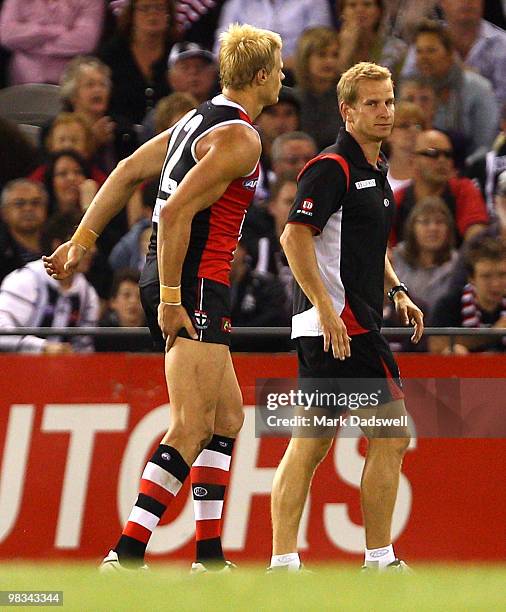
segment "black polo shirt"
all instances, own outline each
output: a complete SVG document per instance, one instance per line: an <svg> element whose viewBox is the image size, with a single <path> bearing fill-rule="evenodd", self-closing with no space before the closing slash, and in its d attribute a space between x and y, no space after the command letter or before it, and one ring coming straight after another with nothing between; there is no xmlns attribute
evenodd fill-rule
<svg viewBox="0 0 506 612"><path fill-rule="evenodd" d="M349 133L341 129L336 143L324 151L306 165L299 176L297 194L288 219L288 223L298 223L310 226L315 230L314 245L321 276L338 313L343 319L350 335L381 329L384 294L384 262L388 239L395 212L393 194L387 180L387 166L385 158L381 154L376 169L367 161L360 146ZM316 310L296 283L294 295L294 309L292 321L292 337L323 335Z"/></svg>

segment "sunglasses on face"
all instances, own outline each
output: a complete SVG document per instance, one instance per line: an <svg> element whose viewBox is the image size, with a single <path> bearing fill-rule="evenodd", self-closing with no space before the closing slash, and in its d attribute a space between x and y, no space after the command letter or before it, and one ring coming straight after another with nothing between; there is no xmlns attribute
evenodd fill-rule
<svg viewBox="0 0 506 612"><path fill-rule="evenodd" d="M453 151L451 150L431 148L427 148L427 149L416 151L416 154L422 156L432 159L439 159L441 156L447 159L453 159Z"/></svg>

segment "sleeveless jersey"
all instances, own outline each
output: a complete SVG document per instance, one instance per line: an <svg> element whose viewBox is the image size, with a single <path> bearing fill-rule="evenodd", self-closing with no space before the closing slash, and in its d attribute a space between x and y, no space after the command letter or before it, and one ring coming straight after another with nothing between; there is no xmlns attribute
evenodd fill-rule
<svg viewBox="0 0 506 612"><path fill-rule="evenodd" d="M246 211L253 198L258 180L259 167L258 162L252 172L231 182L222 196L210 206L196 214L192 222L188 248L183 265L181 280L182 285L193 285L197 278L209 279L229 286L231 261L239 239ZM158 194L152 218L153 228L145 266L141 278L141 287L159 281L157 262L157 234L160 211L186 175L197 164L196 147L198 142L214 129L231 124L243 124L254 131L251 121L243 108L222 95L218 95L185 115L173 128L161 174Z"/></svg>

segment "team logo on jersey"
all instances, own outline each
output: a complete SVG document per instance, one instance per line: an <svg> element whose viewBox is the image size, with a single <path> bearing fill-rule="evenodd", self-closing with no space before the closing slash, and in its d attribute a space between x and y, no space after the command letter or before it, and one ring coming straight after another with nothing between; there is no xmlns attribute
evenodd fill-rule
<svg viewBox="0 0 506 612"><path fill-rule="evenodd" d="M385 198L383 202L384 206L387 207L388 207L390 203L389 199Z"/></svg>
<svg viewBox="0 0 506 612"><path fill-rule="evenodd" d="M314 204L312 199L305 199L302 204L302 208L305 210L310 210L312 209Z"/></svg>
<svg viewBox="0 0 506 612"><path fill-rule="evenodd" d="M194 315L195 323L195 327L199 330L204 330L208 328L209 326L209 320L208 315L205 311L199 310L195 310Z"/></svg>
<svg viewBox="0 0 506 612"><path fill-rule="evenodd" d="M248 179L243 181L243 186L247 189L254 191L256 188L258 183L258 179Z"/></svg>
<svg viewBox="0 0 506 612"><path fill-rule="evenodd" d="M312 210L314 206L314 203L312 199L308 198L304 199L300 207L295 213L307 215L308 216L312 216L313 214Z"/></svg>
<svg viewBox="0 0 506 612"><path fill-rule="evenodd" d="M232 324L230 318L226 317L222 318L221 326L221 330L226 333L231 333L232 329Z"/></svg>
<svg viewBox="0 0 506 612"><path fill-rule="evenodd" d="M367 180L355 182L355 185L358 190L376 186L376 180L374 179L370 179L368 180Z"/></svg>

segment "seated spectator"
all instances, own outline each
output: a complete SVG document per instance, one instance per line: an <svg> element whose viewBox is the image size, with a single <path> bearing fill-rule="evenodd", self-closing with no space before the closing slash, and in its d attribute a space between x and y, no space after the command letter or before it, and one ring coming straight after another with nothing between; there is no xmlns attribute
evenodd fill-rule
<svg viewBox="0 0 506 612"><path fill-rule="evenodd" d="M174 92L187 93L194 97L199 104L213 97L219 90L217 81L218 73L218 66L212 53L202 48L195 43L181 42L174 45L171 50L168 58L167 77L170 89Z"/></svg>
<svg viewBox="0 0 506 612"><path fill-rule="evenodd" d="M271 327L276 326L289 326L289 306L282 283L273 275L256 273L251 267L245 246L240 242L234 254L231 270L231 319L234 327L251 326ZM233 340L234 350L245 350L252 351L265 349L273 344L271 340L260 337L246 341ZM276 341L277 350L284 350L285 344Z"/></svg>
<svg viewBox="0 0 506 612"><path fill-rule="evenodd" d="M144 312L140 301L139 280L140 276L138 270L124 269L114 275L108 309L99 322L99 327L141 327L145 326ZM147 333L145 337L135 336L98 336L95 340L95 351L100 352L147 352L153 350L153 344Z"/></svg>
<svg viewBox="0 0 506 612"><path fill-rule="evenodd" d="M388 67L396 80L404 61L408 46L401 38L387 34L383 0L342 0L339 4L340 13L338 15L340 21L339 38L340 43L338 64L340 73L344 72L353 65L363 61L372 62Z"/></svg>
<svg viewBox="0 0 506 612"><path fill-rule="evenodd" d="M305 133L300 131L296 131L283 134L275 139L273 143L271 152L272 166L272 171L269 176L269 181L275 181L277 177L287 173L298 174L309 160L310 161L318 152L316 143L312 137Z"/></svg>
<svg viewBox="0 0 506 612"><path fill-rule="evenodd" d="M90 264L92 253L91 249L80 262L77 272L69 278L59 281L52 278L46 273L42 259L34 261L6 276L0 287L0 328L20 327L66 327L70 328L95 326L98 318L98 298L94 289L86 280L84 275ZM0 336L0 351L59 354L75 351L88 352L93 350L92 340L85 336L62 337L58 336L43 338L31 335L21 336ZM50 253L72 236L74 228L73 219L60 215L52 218L46 226L43 238L43 252Z"/></svg>
<svg viewBox="0 0 506 612"><path fill-rule="evenodd" d="M340 74L338 62L339 46L339 38L337 32L329 28L318 27L305 30L298 41L295 68L297 83L295 90L300 102L300 122L301 130L314 137L319 151L335 142L339 128L344 124L336 102L336 87Z"/></svg>
<svg viewBox="0 0 506 612"><path fill-rule="evenodd" d="M5 0L0 15L0 43L12 52L10 67L10 84L33 83L58 83L66 63L75 55L92 52L97 44L101 31L104 14L104 0L54 0L50 2L42 0Z"/></svg>
<svg viewBox="0 0 506 612"><path fill-rule="evenodd" d="M46 190L41 184L28 179L20 178L10 182L3 188L1 196L0 253L0 281L8 274L14 270L22 267L29 262L38 259L42 256L42 248L41 241L43 226L47 219L48 197Z"/></svg>
<svg viewBox="0 0 506 612"><path fill-rule="evenodd" d="M439 0L384 0L385 8L385 15L386 31L395 35L406 41L410 41L417 25L424 19L440 19L441 13L439 6ZM338 5L340 0L336 0Z"/></svg>
<svg viewBox="0 0 506 612"><path fill-rule="evenodd" d="M153 110L148 113L143 123L143 131L142 135L143 143L156 135L170 128L189 111L198 106L197 100L191 95L187 93L175 92L163 98L159 101Z"/></svg>
<svg viewBox="0 0 506 612"><path fill-rule="evenodd" d="M491 150L474 162L466 171L466 175L478 183L485 198L488 211L491 217L495 217L494 204L494 194L496 190L499 175L506 169L506 102L502 107L500 119L500 131Z"/></svg>
<svg viewBox="0 0 506 612"><path fill-rule="evenodd" d="M469 248L466 259L468 275L468 282L463 289L454 290L441 298L436 304L429 324L434 327L459 327L470 328L491 327L505 329L505 335L501 337L471 336L457 336L453 351L459 354L481 351L506 352L506 243L498 239L486 238ZM449 337L431 336L428 343L432 353L447 353L452 351Z"/></svg>
<svg viewBox="0 0 506 612"><path fill-rule="evenodd" d="M432 127L437 107L437 95L433 86L427 81L421 78L411 77L401 79L399 84L397 97L400 102L409 102L415 104L422 109L424 117L424 126L426 130Z"/></svg>
<svg viewBox="0 0 506 612"><path fill-rule="evenodd" d="M396 107L394 123L393 129L385 144L388 151L388 161L389 167L387 177L391 187L394 192L400 188L408 186L413 176L413 166L415 154L416 142L416 137L419 131L425 128L425 118L422 109L411 102L400 102Z"/></svg>
<svg viewBox="0 0 506 612"><path fill-rule="evenodd" d="M37 149L15 123L0 117L0 190L10 181L25 176L36 167L39 162L39 157Z"/></svg>
<svg viewBox="0 0 506 612"><path fill-rule="evenodd" d="M53 154L50 158L44 176L44 183L49 195L49 214L59 213L74 216L77 220L81 217L83 212L87 209L98 190L98 185L91 177L90 170L84 159L77 153L71 150L64 150Z"/></svg>
<svg viewBox="0 0 506 612"><path fill-rule="evenodd" d="M255 201L260 202L268 200L270 187L269 182L269 174L272 169L272 162L271 158L272 144L277 137L286 133L300 130L300 104L292 89L287 87L283 86L279 95L278 102L274 105L265 107L262 112L256 120L256 126L259 131L262 144L262 152L260 162L260 174L255 195Z"/></svg>
<svg viewBox="0 0 506 612"><path fill-rule="evenodd" d="M443 10L448 33L460 60L465 66L485 77L491 83L498 105L502 106L506 101L506 32L483 18L485 4L484 0L441 0L440 4ZM415 50L411 49L403 71L407 73L412 72L415 64Z"/></svg>
<svg viewBox="0 0 506 612"><path fill-rule="evenodd" d="M166 78L167 56L176 36L175 7L175 0L130 0L119 15L116 34L103 47L99 56L112 70L112 91L110 108L112 113L126 118L134 124L141 124L147 114L163 96L168 95L169 89Z"/></svg>
<svg viewBox="0 0 506 612"><path fill-rule="evenodd" d="M407 285L413 301L420 306L427 318L431 308L435 303L447 290L451 274L458 254L454 248L454 225L452 216L444 201L436 196L426 196L411 211L407 219L404 235L405 239L392 250L391 261L396 273Z"/></svg>
<svg viewBox="0 0 506 612"><path fill-rule="evenodd" d="M453 41L444 26L436 22L425 21L416 30L415 41L416 63L414 75L427 79L435 87L438 97L438 104L433 124L437 129L448 130L464 134L470 143L467 160L468 165L479 156L489 150L497 133L498 119L498 107L489 81L479 74L463 68L455 58Z"/></svg>
<svg viewBox="0 0 506 612"><path fill-rule="evenodd" d="M46 136L44 149L46 153L55 153L64 150L74 150L86 160L90 165L90 176L99 186L103 184L108 176L93 162L93 158L96 148L94 136L91 128L86 118L78 113L62 112L55 119L50 126ZM47 168L47 164L42 164L35 169L29 176L34 180L43 181L44 175Z"/></svg>
<svg viewBox="0 0 506 612"><path fill-rule="evenodd" d="M111 71L109 67L97 58L81 56L76 58L69 63L64 72L60 81L62 99L66 110L77 112L85 117L91 125L96 145L95 160L104 172L108 173L112 171L120 160L130 155L137 147L137 139L132 123L125 118L110 111L111 81Z"/></svg>
<svg viewBox="0 0 506 612"><path fill-rule="evenodd" d="M467 240L484 228L488 222L488 216L485 203L478 188L474 185L470 179L455 177L453 162L453 150L449 137L442 132L435 130L426 130L417 134L415 155L413 167L413 179L410 185L395 192L397 211L392 234L392 243L404 239L404 229L407 217L414 206L423 198L427 196L440 196L445 202L453 217L456 229L456 244L460 245L462 241Z"/></svg>
<svg viewBox="0 0 506 612"><path fill-rule="evenodd" d="M267 2L263 0L226 0L220 15L215 41L215 54L217 55L219 47L219 34L226 29L231 23L250 24L256 27L272 30L280 34L283 40L283 60L286 68L293 68L298 38L305 30L319 26L333 27L332 14L327 0L274 0Z"/></svg>

